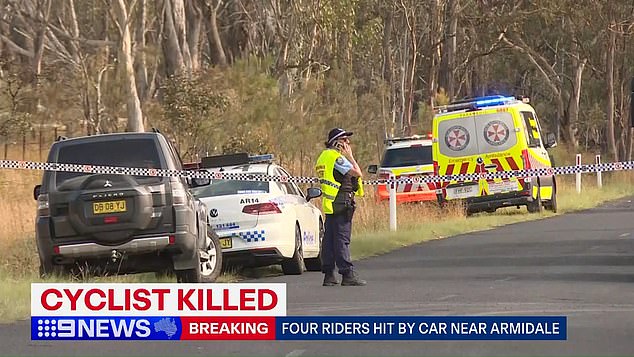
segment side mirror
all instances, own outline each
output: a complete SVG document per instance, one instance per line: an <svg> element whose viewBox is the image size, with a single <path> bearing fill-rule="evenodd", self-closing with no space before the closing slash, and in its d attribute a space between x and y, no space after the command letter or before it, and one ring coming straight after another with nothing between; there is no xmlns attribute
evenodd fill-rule
<svg viewBox="0 0 634 357"><path fill-rule="evenodd" d="M554 133L548 133L546 136L545 148L552 148L557 146L556 137Z"/></svg>
<svg viewBox="0 0 634 357"><path fill-rule="evenodd" d="M38 198L40 194L41 189L41 185L39 184L35 186L33 190L33 196L35 200L38 200Z"/></svg>
<svg viewBox="0 0 634 357"><path fill-rule="evenodd" d="M311 187L307 189L307 193L306 197L307 201L309 201L314 198L320 197L322 194L322 190L319 188L313 187Z"/></svg>
<svg viewBox="0 0 634 357"><path fill-rule="evenodd" d="M367 170L368 172L368 173L372 174L376 174L378 171L378 165L369 165Z"/></svg>
<svg viewBox="0 0 634 357"><path fill-rule="evenodd" d="M206 186L212 183L210 178L192 178L190 182L191 183L191 187L197 187Z"/></svg>

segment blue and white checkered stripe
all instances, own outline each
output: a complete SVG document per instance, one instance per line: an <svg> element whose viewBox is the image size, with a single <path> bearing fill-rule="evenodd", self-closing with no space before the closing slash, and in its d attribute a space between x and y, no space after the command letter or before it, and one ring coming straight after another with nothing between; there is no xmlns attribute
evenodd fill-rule
<svg viewBox="0 0 634 357"><path fill-rule="evenodd" d="M116 174L142 176L180 177L248 181L287 182L304 183L321 183L318 177L304 177L274 176L258 174L218 172L211 172L196 170L171 170L163 169L118 167L63 163L49 163L9 160L0 160L0 169L19 169L73 172L97 174ZM559 167L509 171L499 171L480 173L439 176L434 175L414 177L404 177L396 179L389 179L367 180L363 181L363 185L382 185L390 183L431 183L447 181L471 181L485 179L546 176L628 170L634 169L634 161L619 162Z"/></svg>
<svg viewBox="0 0 634 357"><path fill-rule="evenodd" d="M248 243L265 241L265 231L263 230L257 230L253 231L247 231L239 232L239 236Z"/></svg>

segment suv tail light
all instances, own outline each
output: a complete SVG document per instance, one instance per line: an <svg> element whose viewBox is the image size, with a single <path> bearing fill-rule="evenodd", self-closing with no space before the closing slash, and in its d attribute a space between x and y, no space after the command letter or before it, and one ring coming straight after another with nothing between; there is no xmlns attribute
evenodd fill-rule
<svg viewBox="0 0 634 357"><path fill-rule="evenodd" d="M172 189L173 203L176 205L182 205L186 203L186 191L184 186L181 181L177 178L172 177L170 180L171 185Z"/></svg>
<svg viewBox="0 0 634 357"><path fill-rule="evenodd" d="M283 213L276 204L272 202L265 202L267 203L262 203L244 206L242 212L248 214L261 215L268 214L272 214Z"/></svg>
<svg viewBox="0 0 634 357"><path fill-rule="evenodd" d="M48 216L50 215L49 202L49 198L48 194L40 194L37 199L37 214L40 216Z"/></svg>

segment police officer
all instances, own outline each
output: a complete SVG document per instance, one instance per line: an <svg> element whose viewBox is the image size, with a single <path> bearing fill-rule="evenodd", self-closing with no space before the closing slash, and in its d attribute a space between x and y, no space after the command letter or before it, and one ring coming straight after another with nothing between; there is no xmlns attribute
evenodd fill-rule
<svg viewBox="0 0 634 357"><path fill-rule="evenodd" d="M322 208L325 215L325 230L322 245L322 271L325 275L323 283L324 286L331 286L339 284L335 274L335 265L342 276L341 286L363 286L367 283L359 278L351 261L349 246L351 238L352 220L356 208L354 196L363 196L363 187L361 183L362 171L353 156L349 138L354 134L339 128L334 128L329 132L327 141L325 143L326 148L320 155L315 166L320 182L323 193L322 200Z"/></svg>

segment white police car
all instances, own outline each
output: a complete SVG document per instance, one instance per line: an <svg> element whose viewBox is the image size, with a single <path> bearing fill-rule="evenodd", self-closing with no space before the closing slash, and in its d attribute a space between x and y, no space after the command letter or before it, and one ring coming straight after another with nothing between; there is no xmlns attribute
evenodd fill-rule
<svg viewBox="0 0 634 357"><path fill-rule="evenodd" d="M281 264L284 274L302 274L304 270L321 271L320 247L323 236L323 220L321 211L309 200L321 196L320 188L309 188L307 193L302 192L295 183L222 179L212 179L211 185L192 189L193 194L207 206L209 214L208 223L218 233L223 251L223 260L244 266L262 266ZM273 162L273 155L250 156L247 154L230 154L203 158L197 169L208 171L249 175L290 176L286 170Z"/></svg>

